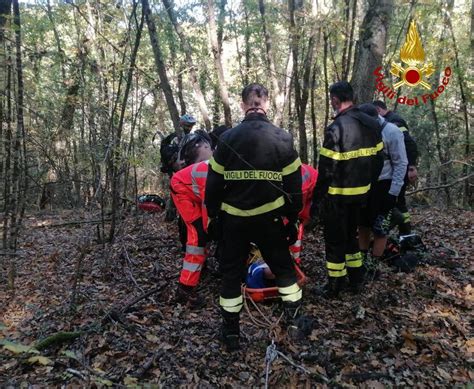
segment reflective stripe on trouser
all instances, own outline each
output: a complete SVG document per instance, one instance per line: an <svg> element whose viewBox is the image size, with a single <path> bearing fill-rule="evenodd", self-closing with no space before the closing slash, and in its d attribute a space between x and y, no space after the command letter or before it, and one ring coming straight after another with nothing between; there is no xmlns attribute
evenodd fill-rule
<svg viewBox="0 0 474 389"><path fill-rule="evenodd" d="M186 247L186 251L180 276L179 282L185 285L191 286L195 286L198 284L202 267L205 261L205 248L203 247L195 246L187 244ZM188 227L188 243L190 233Z"/></svg>
<svg viewBox="0 0 474 389"><path fill-rule="evenodd" d="M225 298L221 296L219 301L220 305L224 311L232 313L238 313L242 309L243 303L243 298L241 294L240 296L239 296L235 298Z"/></svg>
<svg viewBox="0 0 474 389"><path fill-rule="evenodd" d="M203 229L201 217L192 223L186 222L187 234L187 240L185 256L183 260L183 265L180 276L179 282L188 286L196 286L199 282L201 271L206 258L206 248L205 250L206 235Z"/></svg>
<svg viewBox="0 0 474 389"><path fill-rule="evenodd" d="M304 230L303 223L299 224L298 235L298 239L294 244L289 247L290 251L291 254L295 262L298 264L301 262L300 253L301 255L302 246L302 242Z"/></svg>
<svg viewBox="0 0 474 389"><path fill-rule="evenodd" d="M296 302L302 299L302 291L298 284L296 283L295 283L291 285L286 287L278 287L278 290L280 295L283 302Z"/></svg>
<svg viewBox="0 0 474 389"><path fill-rule="evenodd" d="M326 265L328 272L329 277L336 277L334 278L342 277L347 275L347 271L345 265L345 263L339 263L329 262L330 261L326 262Z"/></svg>
<svg viewBox="0 0 474 389"><path fill-rule="evenodd" d="M359 250L359 252L351 254L346 254L345 257L346 264L347 268L357 268L362 267L363 263L363 259L362 254Z"/></svg>
<svg viewBox="0 0 474 389"><path fill-rule="evenodd" d="M349 204L336 200L326 199L323 209L324 232L326 265L329 278L345 277L351 268L346 267L346 253L355 253L359 251L359 245L357 237L357 227L359 223L360 204Z"/></svg>

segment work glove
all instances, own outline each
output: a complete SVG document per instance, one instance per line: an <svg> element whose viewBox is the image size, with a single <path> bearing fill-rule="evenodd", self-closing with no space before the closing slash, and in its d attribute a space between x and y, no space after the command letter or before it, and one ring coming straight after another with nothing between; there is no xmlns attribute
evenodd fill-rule
<svg viewBox="0 0 474 389"><path fill-rule="evenodd" d="M298 238L298 234L299 224L298 220L289 220L287 224L285 226L285 235L289 246L293 245L297 240Z"/></svg>
<svg viewBox="0 0 474 389"><path fill-rule="evenodd" d="M222 222L219 216L216 216L216 217L208 219L208 228L207 226L209 240L216 241L218 241L222 239Z"/></svg>

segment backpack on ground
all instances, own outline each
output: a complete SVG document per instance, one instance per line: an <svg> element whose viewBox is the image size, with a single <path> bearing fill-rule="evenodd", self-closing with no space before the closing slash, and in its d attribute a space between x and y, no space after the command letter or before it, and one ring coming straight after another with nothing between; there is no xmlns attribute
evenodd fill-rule
<svg viewBox="0 0 474 389"><path fill-rule="evenodd" d="M419 235L415 234L408 235L402 235L398 241L392 237L388 239L384 257L390 265L400 272L409 273L414 271L416 267L422 260L427 251L427 249Z"/></svg>

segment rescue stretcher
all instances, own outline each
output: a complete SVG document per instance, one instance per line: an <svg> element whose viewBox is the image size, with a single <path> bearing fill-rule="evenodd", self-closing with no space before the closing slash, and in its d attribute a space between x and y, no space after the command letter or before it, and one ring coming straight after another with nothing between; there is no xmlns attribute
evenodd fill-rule
<svg viewBox="0 0 474 389"><path fill-rule="evenodd" d="M251 288L244 284L243 283L242 288L243 293L250 298L255 302L262 302L266 300L276 299L280 297L277 286L273 286L262 288ZM297 284L301 287L307 282L307 278L297 263L294 263L296 273L297 277ZM249 265L256 260L261 257L260 251L254 245L246 265Z"/></svg>
<svg viewBox="0 0 474 389"><path fill-rule="evenodd" d="M160 196L153 194L146 194L138 196L137 200L138 204L138 209L146 212L153 213L160 212L164 211L166 204L164 200Z"/></svg>

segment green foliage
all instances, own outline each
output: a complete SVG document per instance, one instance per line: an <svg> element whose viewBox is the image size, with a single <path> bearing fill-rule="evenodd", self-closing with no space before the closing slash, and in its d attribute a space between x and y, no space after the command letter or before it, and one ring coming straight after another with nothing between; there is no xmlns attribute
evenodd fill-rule
<svg viewBox="0 0 474 389"><path fill-rule="evenodd" d="M174 130L157 74L147 28L144 28L135 68L131 92L128 101L123 102L124 83L141 9L140 3L137 9L137 20L131 17L132 2L86 0L72 4L64 2L52 2L50 16L45 2L25 3L21 6L26 116L32 165L31 173L36 183L53 180L81 188L77 193L91 193L94 200L99 187L109 188L110 171L107 163L111 150L122 104L126 104L125 121L121 144L117 146L122 174L132 168L159 171L158 141L151 142L158 130L164 136ZM385 53L385 73L389 81L390 62L398 61L400 47L404 40L410 17L416 14L427 59L434 63L436 71L428 81L437 86L440 71L449 64L454 72L446 91L437 99L435 109L439 124L439 139L443 161L439 156L430 105L411 107L398 105L397 109L405 116L420 147L422 184L429 185L440 181L439 165L451 159L465 160L464 118L460 106L459 76L455 71L454 48L449 30L444 22L446 5L441 0L394 8ZM296 16L299 41L298 73L302 75L310 34L317 30L314 61L310 68L315 72L314 94L317 144L321 143L326 107L323 48L325 33L328 37L328 82L334 82L341 76L343 67L352 64L360 26L367 4L358 2L353 42L347 41L352 18L345 19L346 5L352 10L353 1L338 0L331 2L331 8L320 5L313 9L313 2L306 1ZM233 119L237 122L240 115L239 94L245 82L257 81L271 87L271 75L268 68L262 22L257 0L227 1L223 29L222 54ZM199 78L214 123L219 123L223 116L207 29L207 2L175 2L175 13L191 47ZM178 73L183 76L183 95L188 112L199 118L199 128L204 126L190 81L184 53L161 1L150 1L164 60L176 102ZM272 38L272 47L278 81L284 89L290 50L290 30L288 2L265 0L267 26ZM472 71L470 74L469 7L463 3L455 7L450 13L460 57L459 73L463 75L468 103L472 103ZM291 130L295 125L295 95L291 91L283 116L283 126ZM308 103L306 119L308 142L312 145L311 105ZM451 177L459 177L463 166L457 163L449 173ZM77 198L71 191L69 204L78 204L88 200ZM347 43L353 43L351 58L343 57ZM72 128L65 128L68 113L73 116ZM77 94L67 97L72 85L78 85ZM219 13L220 0L216 0L216 12ZM424 91L418 88L410 92L420 94ZM146 184L138 181L139 190ZM367 69L368 78L373 69Z"/></svg>

